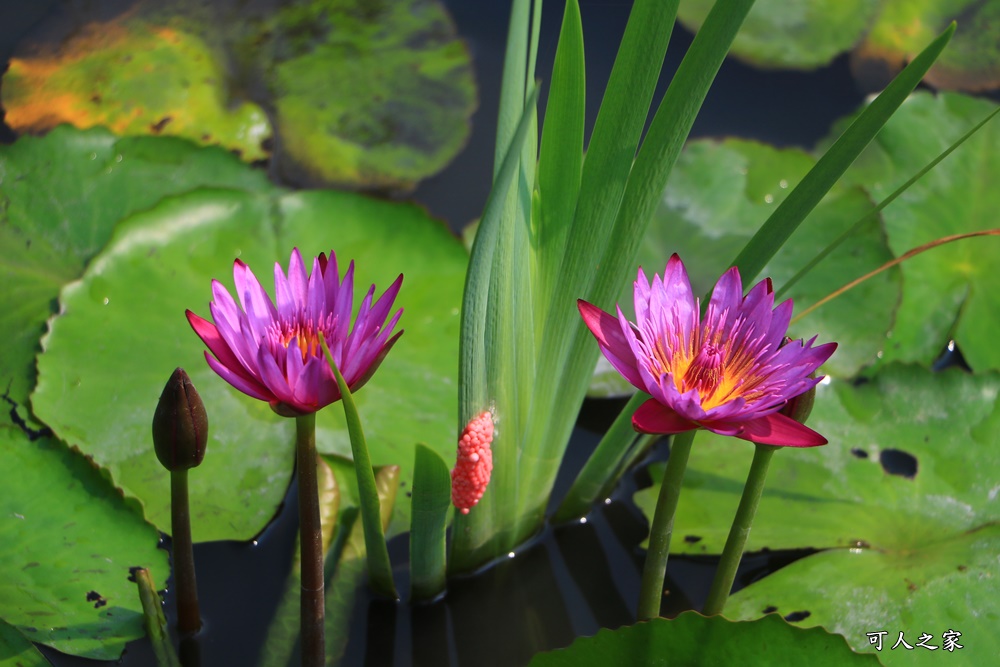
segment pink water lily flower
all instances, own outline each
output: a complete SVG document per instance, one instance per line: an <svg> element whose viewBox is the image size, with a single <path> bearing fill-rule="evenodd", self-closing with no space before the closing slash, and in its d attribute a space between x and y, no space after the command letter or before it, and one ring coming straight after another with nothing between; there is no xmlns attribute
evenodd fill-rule
<svg viewBox="0 0 1000 667"><path fill-rule="evenodd" d="M312 413L342 398L336 380L323 352L319 338L321 332L351 392L363 386L373 374L403 331L390 335L403 311L398 310L386 326L386 320L402 282L402 275L372 304L375 286L371 286L361 306L355 324L351 326L354 264L352 260L341 282L335 254L331 251L329 261L324 253L313 259L312 271L308 274L299 251L296 247L291 254L287 278L278 262L274 269L276 306L247 265L237 259L234 264L234 279L239 306L219 281L213 280L210 310L214 324L187 310L186 315L193 329L212 352L204 352L209 366L233 387L254 398L267 401L275 412L289 417Z"/></svg>
<svg viewBox="0 0 1000 667"><path fill-rule="evenodd" d="M675 253L668 262L662 279L656 274L651 285L640 267L634 289L636 324L627 321L619 307L617 318L580 299L578 305L582 316L609 362L635 387L652 395L633 415L633 427L643 433L674 434L698 428L763 444L803 447L827 444L822 435L779 412L789 400L814 387L822 379L809 376L835 352L835 342L813 347L815 337L807 342L784 339L792 311L791 299L775 307L770 279L758 283L743 297L741 278L735 266L722 275L714 289L703 320L682 260Z"/></svg>

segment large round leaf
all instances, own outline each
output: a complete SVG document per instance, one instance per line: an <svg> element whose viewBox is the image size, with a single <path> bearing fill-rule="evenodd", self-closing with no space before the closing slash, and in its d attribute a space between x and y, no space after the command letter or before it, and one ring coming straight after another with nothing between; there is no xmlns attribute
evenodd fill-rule
<svg viewBox="0 0 1000 667"><path fill-rule="evenodd" d="M1000 24L1000 3L995 0L880 0L881 7L864 39L854 54L855 68L864 73L873 63L878 65L877 70L893 72L900 69L953 21L958 22L955 36L925 77L928 82L939 88L971 91L995 88L1000 84L1000 41L998 31ZM871 81L880 88L885 81Z"/></svg>
<svg viewBox="0 0 1000 667"><path fill-rule="evenodd" d="M795 627L773 615L756 621L735 623L719 616L707 618L694 612L686 612L670 620L659 618L614 630L602 629L594 636L577 638L568 648L537 654L531 662L531 667L579 667L617 665L667 666L672 665L792 665L802 663L802 656L808 656L809 665L878 665L876 658L855 654L842 638L819 629L805 630Z"/></svg>
<svg viewBox="0 0 1000 667"><path fill-rule="evenodd" d="M440 0L403 0L375 3L364 0L313 0L199 3L177 0L167 3L136 0L128 11L109 19L107 8L99 6L52 19L36 33L42 37L24 44L4 78L2 92L8 121L16 130L43 131L65 121L83 128L102 123L121 133L177 134L204 143L220 143L250 161L270 158L273 142L276 170L287 179L302 183L332 183L354 187L407 189L443 168L461 149L469 135L469 119L476 106L476 91L469 54ZM276 141L270 142L272 128L261 107L272 113Z"/></svg>
<svg viewBox="0 0 1000 667"><path fill-rule="evenodd" d="M808 449L785 448L775 454L747 549L837 549L801 559L788 574L783 570L746 589L739 598L753 601L726 611L747 619L775 606L782 614L808 610L807 625L817 624L844 633L858 650L868 647L867 631L890 630L894 642L899 631L940 634L950 628L976 637L983 655L996 655L995 600L1000 590L1000 571L996 557L1000 536L994 525L1000 520L1000 451L995 446L1000 420L1000 374L971 375L955 368L935 374L919 366L888 365L869 382L857 383L835 380L819 387L810 425L830 439L829 445ZM753 454L750 443L703 432L696 436L675 520L673 550L688 553L721 553ZM652 511L658 487L636 493L636 500L648 515Z"/></svg>
<svg viewBox="0 0 1000 667"><path fill-rule="evenodd" d="M861 39L879 8L879 0L760 0L752 8L734 42L731 53L757 66L810 69L827 64L838 54L849 49ZM678 16L685 25L693 29L700 27L714 3L709 0L686 0L680 4Z"/></svg>
<svg viewBox="0 0 1000 667"><path fill-rule="evenodd" d="M926 542L910 550L890 551L858 549L824 551L793 563L733 596L724 613L734 619L753 619L768 611L807 617L797 623L803 627L819 626L844 635L856 650L876 653L884 665L937 666L945 659L971 665L992 663L1000 653L1000 639L995 631L999 619L996 602L1000 593L1000 567L996 564L1000 547L1000 526L991 525L938 542ZM883 633L880 652L869 633ZM948 649L946 633L959 645ZM923 634L931 635L922 646L918 645ZM901 634L911 649L897 642Z"/></svg>
<svg viewBox="0 0 1000 667"><path fill-rule="evenodd" d="M976 238L936 248L902 263L904 291L891 339L885 342L884 359L932 363L952 337L974 370L1000 369L1000 346L996 346L996 327L1000 317L1000 274L994 268L1000 255L1000 239ZM1000 207L1000 192L995 188L994 175L1000 171L1000 125L994 122L987 125L883 211L890 246L896 255L944 236L999 227L995 211ZM913 175L916 166L928 163L997 107L992 103L956 94L931 95L923 92L908 99L844 177L867 186L876 200L882 200Z"/></svg>
<svg viewBox="0 0 1000 667"><path fill-rule="evenodd" d="M5 249L0 262L0 281L6 286L0 298L0 334L5 342L4 354L0 356L0 384L22 420L30 421L26 403L35 380L34 360L45 320L53 314L61 286L81 276L84 266L110 238L113 226L124 216L151 206L167 194L182 192L202 184L259 190L268 186L264 173L249 169L227 152L217 149L200 149L182 139L141 137L119 139L103 129L80 131L61 126L42 138L24 137L12 145L0 147L0 245Z"/></svg>
<svg viewBox="0 0 1000 667"><path fill-rule="evenodd" d="M3 80L2 95L6 123L20 132L44 132L64 122L83 128L105 126L122 135L165 133L208 144L218 144L236 151L251 161L268 157L264 147L272 132L265 112L257 105L246 100L234 104L226 97L226 73L223 59L188 25L179 21L148 22L131 12L104 23L86 22L58 45L39 43L12 59Z"/></svg>
<svg viewBox="0 0 1000 667"><path fill-rule="evenodd" d="M155 580L165 585L168 575L167 552L158 548L159 533L142 519L132 502L125 501L91 462L50 437L30 441L21 430L4 424L0 428L0 482L4 490L0 504L0 567L4 574L0 582L0 616L33 641L49 645L63 652L95 659L117 659L127 642L143 636L142 611L136 584L130 580L130 567L149 567Z"/></svg>
<svg viewBox="0 0 1000 667"><path fill-rule="evenodd" d="M383 187L411 187L419 180L442 169L463 146L469 133L468 119L476 105L476 92L468 55L443 7L434 0L403 0L375 5L364 0L342 0L338 2L312 2L283 9L276 17L279 50L283 39L300 38L291 44L291 56L276 52L277 62L264 65L265 77L274 100L275 120L281 139L280 169L295 179ZM302 35L317 37L303 41Z"/></svg>
<svg viewBox="0 0 1000 667"><path fill-rule="evenodd" d="M1000 2L988 0L761 0L755 4L734 41L731 54L756 66L809 70L828 64L841 53L852 50L852 67L861 83L872 90L880 90L908 61L918 54L953 21L958 22L955 36L927 74L926 80L938 88L976 91L1000 86L1000 53L997 36ZM709 0L686 0L679 5L678 17L691 30L700 27L714 3Z"/></svg>
<svg viewBox="0 0 1000 667"><path fill-rule="evenodd" d="M374 464L400 463L409 481L415 442L422 441L451 454L455 445L456 367L460 298L467 256L456 238L416 207L378 202L357 195L329 192L247 194L239 191L205 190L174 198L122 222L109 246L92 262L81 280L67 287L61 295L62 313L52 321L39 358L39 383L32 399L36 414L58 434L108 468L116 484L143 502L148 519L169 531L168 477L151 451L150 422L161 388L175 366L185 367L204 400L210 420L210 438L204 463L190 475L194 539L248 539L263 528L284 496L293 464L293 423L275 416L265 404L240 394L213 373L203 359L204 347L183 318L185 307L207 317L211 278L218 278L232 291L232 261L239 256L268 286L275 261L286 267L293 246L310 256L334 248L341 262L357 259L357 303L372 282L383 291L400 271L406 275L397 304L406 308L400 325L407 330L371 381L356 395ZM341 407L336 404L319 413L317 444L321 451L349 455L350 449ZM399 502L399 516L408 517L409 503Z"/></svg>

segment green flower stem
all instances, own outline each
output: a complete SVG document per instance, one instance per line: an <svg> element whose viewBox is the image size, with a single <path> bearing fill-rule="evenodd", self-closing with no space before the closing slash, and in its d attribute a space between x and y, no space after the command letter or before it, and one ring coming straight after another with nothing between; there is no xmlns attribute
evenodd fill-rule
<svg viewBox="0 0 1000 667"><path fill-rule="evenodd" d="M757 444L751 466L739 505L710 590L703 612L707 616L717 615L722 612L728 599L762 493L771 457L780 447L769 445Z"/></svg>
<svg viewBox="0 0 1000 667"><path fill-rule="evenodd" d="M632 416L636 410L650 396L643 392L637 392L622 410L583 467L552 519L553 523L562 523L586 515L602 489L606 488L622 469L620 464L630 450L629 445L636 437L632 424Z"/></svg>
<svg viewBox="0 0 1000 667"><path fill-rule="evenodd" d="M377 594L393 599L398 599L392 576L392 572L382 525L381 508L376 482L359 415L350 390L335 363L325 341L321 338L321 343L340 390L350 437L355 470L357 478L361 514L366 546L370 585Z"/></svg>
<svg viewBox="0 0 1000 667"><path fill-rule="evenodd" d="M171 516L173 575L177 593L178 629L182 636L197 633L202 624L198 601L189 505L188 482L188 469L171 470Z"/></svg>
<svg viewBox="0 0 1000 667"><path fill-rule="evenodd" d="M296 464L299 486L300 550L301 585L300 598L301 647L303 667L323 667L325 660L324 616L324 569L322 530L319 504L315 438L315 412L296 417Z"/></svg>
<svg viewBox="0 0 1000 667"><path fill-rule="evenodd" d="M171 643L166 620L164 616L161 601L149 572L147 568L135 568L133 575L138 587L140 601L144 614L144 626L152 645L158 667L181 667Z"/></svg>
<svg viewBox="0 0 1000 667"><path fill-rule="evenodd" d="M637 619L641 621L658 617L662 598L663 586L670 546L674 517L683 479L696 430L691 430L674 436L666 469L661 485L650 533L649 543L641 581L639 602L637 612Z"/></svg>

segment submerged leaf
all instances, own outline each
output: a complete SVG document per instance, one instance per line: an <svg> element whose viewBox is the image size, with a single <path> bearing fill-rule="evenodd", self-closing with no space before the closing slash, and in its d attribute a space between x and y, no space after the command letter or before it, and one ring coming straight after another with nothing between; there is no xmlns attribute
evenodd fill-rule
<svg viewBox="0 0 1000 667"><path fill-rule="evenodd" d="M759 67L809 69L828 64L838 54L851 48L864 34L879 7L879 0L759 0L749 14L733 45L732 54ZM678 18L690 29L697 29L714 3L709 0L682 0ZM923 39L920 46L931 40Z"/></svg>
<svg viewBox="0 0 1000 667"><path fill-rule="evenodd" d="M281 138L280 171L294 180L374 187L411 187L419 180L442 169L464 145L469 133L468 120L476 105L476 92L468 54L444 8L435 0L409 0L375 4L359 0L341 0L337 2L313 2L281 9L276 17L276 42L298 38L287 55L276 51L274 61L261 64L275 111L275 123Z"/></svg>
<svg viewBox="0 0 1000 667"><path fill-rule="evenodd" d="M103 125L120 135L165 134L183 137L204 144L221 144L251 161L267 158L266 144L271 136L270 124L262 108L246 100L235 102L227 98L223 58L204 41L190 23L179 20L151 22L127 13L106 23L87 23L58 45L34 44L29 52L12 58L1 89L6 121L15 131L41 133L67 122L83 129Z"/></svg>
<svg viewBox="0 0 1000 667"><path fill-rule="evenodd" d="M443 168L463 147L469 133L469 119L476 106L476 89L468 52L440 0L411 0L373 3L366 0L267 0L253 3L135 0L127 10L109 19L103 6L50 19L19 50L3 80L2 93L7 122L17 131L43 132L63 122L83 128L104 124L120 134L171 134L207 144L221 144L251 162L275 157L277 171L286 179L306 183L332 183L354 187L407 189Z"/></svg>

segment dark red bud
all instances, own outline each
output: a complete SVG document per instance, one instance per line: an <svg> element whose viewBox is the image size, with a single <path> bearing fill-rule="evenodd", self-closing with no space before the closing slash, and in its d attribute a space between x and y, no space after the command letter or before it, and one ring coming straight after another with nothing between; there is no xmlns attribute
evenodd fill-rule
<svg viewBox="0 0 1000 667"><path fill-rule="evenodd" d="M177 367L167 382L161 395L153 417L152 432L155 452L162 465L168 470L173 471L187 469L198 466L204 458L208 431L208 420L204 405L185 371Z"/></svg>

